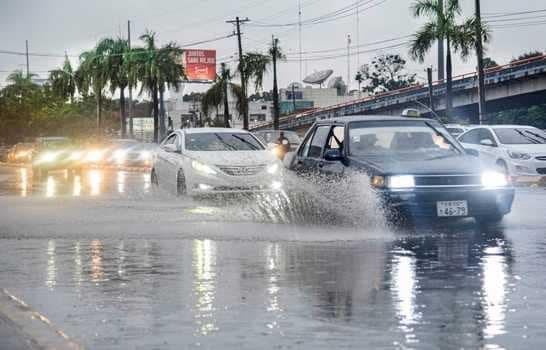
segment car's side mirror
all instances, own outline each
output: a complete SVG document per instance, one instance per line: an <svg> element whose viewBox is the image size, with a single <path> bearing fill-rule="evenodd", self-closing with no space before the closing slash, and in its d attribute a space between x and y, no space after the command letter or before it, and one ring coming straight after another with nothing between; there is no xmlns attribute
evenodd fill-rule
<svg viewBox="0 0 546 350"><path fill-rule="evenodd" d="M328 161L338 161L342 160L343 157L341 151L338 149L329 149L325 152L324 157L324 159Z"/></svg>
<svg viewBox="0 0 546 350"><path fill-rule="evenodd" d="M167 144L162 146L163 150L170 153L175 153L179 152L175 144Z"/></svg>
<svg viewBox="0 0 546 350"><path fill-rule="evenodd" d="M283 159L283 164L285 168L290 169L296 156L296 152L290 152L286 153Z"/></svg>
<svg viewBox="0 0 546 350"><path fill-rule="evenodd" d="M465 149L465 153L468 155L476 157L479 157L479 151L478 151L474 149Z"/></svg>
<svg viewBox="0 0 546 350"><path fill-rule="evenodd" d="M480 145L491 147L495 146L494 145L493 141L490 139L483 139L480 141Z"/></svg>

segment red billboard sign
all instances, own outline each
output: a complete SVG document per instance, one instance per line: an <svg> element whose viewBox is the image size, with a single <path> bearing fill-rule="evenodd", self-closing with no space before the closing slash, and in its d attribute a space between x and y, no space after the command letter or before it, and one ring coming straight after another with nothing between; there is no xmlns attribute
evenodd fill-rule
<svg viewBox="0 0 546 350"><path fill-rule="evenodd" d="M216 77L216 51L214 50L188 49L184 51L184 56L185 72L188 80L201 81L213 81Z"/></svg>

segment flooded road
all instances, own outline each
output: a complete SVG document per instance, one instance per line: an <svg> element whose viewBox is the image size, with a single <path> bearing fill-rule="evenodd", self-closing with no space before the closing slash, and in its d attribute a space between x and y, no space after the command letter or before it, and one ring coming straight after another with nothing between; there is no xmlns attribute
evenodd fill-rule
<svg viewBox="0 0 546 350"><path fill-rule="evenodd" d="M305 214L290 213L280 218L282 211L244 200L222 202L179 199L152 188L144 173L84 172L79 178L57 173L37 184L23 186L23 169L0 169L0 285L24 300L89 349L292 349L372 348L387 349L523 349L542 348L546 338L543 322L546 299L546 193L545 189L519 189L513 212L498 226L479 227L471 221L413 229L392 229L367 216L355 218L359 225L329 225L311 222L305 226L293 219ZM275 204L275 198L263 200Z"/></svg>

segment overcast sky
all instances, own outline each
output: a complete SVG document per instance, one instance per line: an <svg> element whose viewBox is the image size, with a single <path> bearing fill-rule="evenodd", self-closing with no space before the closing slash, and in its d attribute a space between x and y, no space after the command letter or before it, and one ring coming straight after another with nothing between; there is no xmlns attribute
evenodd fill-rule
<svg viewBox="0 0 546 350"><path fill-rule="evenodd" d="M3 0L0 13L0 50L25 51L25 38L29 40L30 52L62 55L65 51L76 57L82 50L92 48L98 39L107 36L126 35L128 18L132 21L133 44L138 45L138 35L149 29L157 32L160 43L175 41L182 45L228 34L233 31L233 26L224 22L237 16L250 18L253 25L243 25L243 50L262 50L270 43L272 33L279 37L281 46L289 55L290 61L280 64L280 87L299 79L298 46L298 26L274 27L259 27L255 24L272 23L292 23L297 21L298 0L116 0ZM303 63L303 75L318 70L330 68L346 80L347 72L346 46L348 33L352 35L352 45L357 45L357 33L356 16L352 15L332 22L303 26L303 51L314 51L340 48L340 50L323 53L310 53L308 57L340 56L330 60L314 60ZM412 0L370 0L368 4L361 7L375 6L360 13L360 45L412 34L422 21L411 17L409 10ZM533 18L528 21L543 22L537 25L525 26L506 26L494 29L492 41L488 48L488 55L503 64L526 50L545 50L546 21ZM486 14L513 12L545 9L546 5L543 0L482 0L482 12ZM353 4L357 0L301 0L303 20L314 18ZM0 54L0 86L4 86L7 73L15 69L24 69L25 57ZM43 77L47 77L47 71L62 63L63 58L34 56L30 58L31 71ZM228 60L237 50L236 37L194 47L216 49L218 58ZM400 53L407 58L407 48L396 48L364 53L351 57L351 76L355 72L358 60L363 64L379 53ZM468 62L455 61L455 73L464 73L472 70L476 60L472 57ZM424 65L410 62L408 70L424 78ZM471 16L474 0L460 0L464 8L464 16ZM360 50L375 50L401 42L397 41L360 48ZM436 58L433 52L425 64L435 64ZM271 86L271 78L267 77L264 86L268 91ZM186 91L200 88L193 86L186 86ZM546 17L546 12L532 15ZM518 22L496 22L503 25Z"/></svg>

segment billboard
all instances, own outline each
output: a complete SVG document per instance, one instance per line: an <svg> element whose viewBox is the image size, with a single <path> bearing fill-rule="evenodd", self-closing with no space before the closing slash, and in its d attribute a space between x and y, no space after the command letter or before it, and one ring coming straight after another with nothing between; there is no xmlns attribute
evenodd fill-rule
<svg viewBox="0 0 546 350"><path fill-rule="evenodd" d="M184 50L184 63L186 76L189 81L213 81L216 77L216 50L188 49Z"/></svg>

